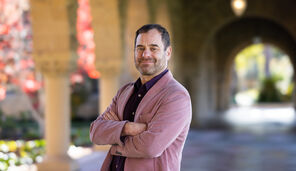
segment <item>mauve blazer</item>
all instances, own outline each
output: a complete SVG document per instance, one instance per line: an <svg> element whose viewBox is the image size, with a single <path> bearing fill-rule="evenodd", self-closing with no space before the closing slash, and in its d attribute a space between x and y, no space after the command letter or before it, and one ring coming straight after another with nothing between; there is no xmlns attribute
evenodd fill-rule
<svg viewBox="0 0 296 171"><path fill-rule="evenodd" d="M94 121L92 123L90 127L90 138L93 143L100 145L110 144L112 145L108 153L102 166L101 171L109 171L109 167L112 159L112 155L117 155L126 156L124 171L179 171L180 169L183 148L189 129L192 116L191 100L188 91L179 83L175 80L170 72L168 72L149 90L140 103L136 111L134 122L145 123L147 124L147 130L136 136L127 136L123 143L120 139L120 135L124 126L127 121L121 121L105 120L100 116ZM120 120L122 120L124 108L127 101L132 93L134 88L133 83L129 83L121 88L113 99L111 104L102 115L111 111L117 114Z"/></svg>

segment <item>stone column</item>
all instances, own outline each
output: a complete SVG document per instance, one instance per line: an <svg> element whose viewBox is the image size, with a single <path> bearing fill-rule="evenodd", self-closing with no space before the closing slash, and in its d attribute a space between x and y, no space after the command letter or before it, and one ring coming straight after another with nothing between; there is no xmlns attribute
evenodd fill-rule
<svg viewBox="0 0 296 171"><path fill-rule="evenodd" d="M175 64L177 60L176 57L178 57L178 56L175 50L174 45L174 35L172 31L171 26L170 18L169 14L167 1L163 0L159 1L158 2L158 3L156 15L156 23L161 25L166 28L170 35L172 50L173 48L172 56L169 62L168 66L171 72L174 73L175 68Z"/></svg>
<svg viewBox="0 0 296 171"><path fill-rule="evenodd" d="M101 0L90 0L91 10L92 18L93 16L92 24L94 31L94 40L96 45L95 50L96 59L95 62L97 70L99 70L101 74L100 82L99 86L100 90L100 96L99 100L100 104L100 114L109 106L119 87L119 81L118 81L121 68L122 58L121 49L120 28L119 19L118 0L107 0L109 1Z"/></svg>
<svg viewBox="0 0 296 171"><path fill-rule="evenodd" d="M36 67L43 75L45 83L45 129L46 151L45 157L43 162L37 165L39 171L67 171L78 170L78 166L75 161L70 158L67 153L70 142L70 111L69 76L70 67L76 64L70 62L76 61L71 54L70 41L71 40L70 31L71 26L69 20L69 16L68 9L69 5L67 0L46 0L42 1L38 0L30 0L31 5L32 25L34 34L33 39L33 55Z"/></svg>
<svg viewBox="0 0 296 171"><path fill-rule="evenodd" d="M90 0L91 12L93 18L92 25L94 30L95 52L96 57L95 62L97 71L100 71L101 75L99 83L99 114L102 114L110 104L117 91L119 87L119 76L121 68L122 58L121 51L120 26L119 21L119 17L118 0L107 0L109 1L101 0ZM111 146L95 146L94 148L97 150L107 150Z"/></svg>
<svg viewBox="0 0 296 171"><path fill-rule="evenodd" d="M63 171L78 170L78 165L67 155L67 151L70 144L70 98L69 83L68 76L64 75L54 76L49 75L45 75L45 92L46 96L45 117L45 125L46 155L45 159L42 163L38 164L38 170L43 171L54 171L52 170Z"/></svg>
<svg viewBox="0 0 296 171"><path fill-rule="evenodd" d="M127 11L126 26L124 34L124 48L123 46L124 53L123 76L123 80L121 81L125 82L134 81L139 75L134 63L134 44L135 34L136 30L140 28L142 25L150 23L146 0L129 0L128 3Z"/></svg>

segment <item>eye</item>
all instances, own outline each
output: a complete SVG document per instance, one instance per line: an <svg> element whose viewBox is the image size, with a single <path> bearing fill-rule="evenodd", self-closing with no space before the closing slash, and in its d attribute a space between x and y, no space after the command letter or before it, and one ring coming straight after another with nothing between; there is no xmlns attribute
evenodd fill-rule
<svg viewBox="0 0 296 171"><path fill-rule="evenodd" d="M149 49L153 52L157 50L157 48L153 47L152 47Z"/></svg>
<svg viewBox="0 0 296 171"><path fill-rule="evenodd" d="M145 50L145 48L143 47L138 47L136 48L137 52L141 52Z"/></svg>

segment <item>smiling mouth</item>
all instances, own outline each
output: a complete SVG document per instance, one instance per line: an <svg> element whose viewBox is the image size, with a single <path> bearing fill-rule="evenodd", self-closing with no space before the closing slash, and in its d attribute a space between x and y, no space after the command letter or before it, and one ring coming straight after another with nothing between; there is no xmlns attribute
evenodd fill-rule
<svg viewBox="0 0 296 171"><path fill-rule="evenodd" d="M155 62L152 58L151 60L139 60L139 63L142 64L151 64Z"/></svg>
<svg viewBox="0 0 296 171"><path fill-rule="evenodd" d="M155 62L151 61L142 61L139 63L144 64L151 64Z"/></svg>

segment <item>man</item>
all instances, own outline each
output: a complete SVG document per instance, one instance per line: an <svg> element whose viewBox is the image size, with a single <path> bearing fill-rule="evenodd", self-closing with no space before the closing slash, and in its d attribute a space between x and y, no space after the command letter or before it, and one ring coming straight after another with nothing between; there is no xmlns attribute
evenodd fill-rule
<svg viewBox="0 0 296 171"><path fill-rule="evenodd" d="M176 171L180 170L182 152L189 128L192 114L190 97L186 89L174 79L171 73L167 68L168 62L171 56L172 50L169 35L165 28L156 24L149 24L143 26L136 32L134 54L135 66L142 76L134 83L130 83L122 87L117 93L112 102L105 112L92 123L90 129L90 138L92 142L99 145L108 144L112 145L102 166L101 171Z"/></svg>

